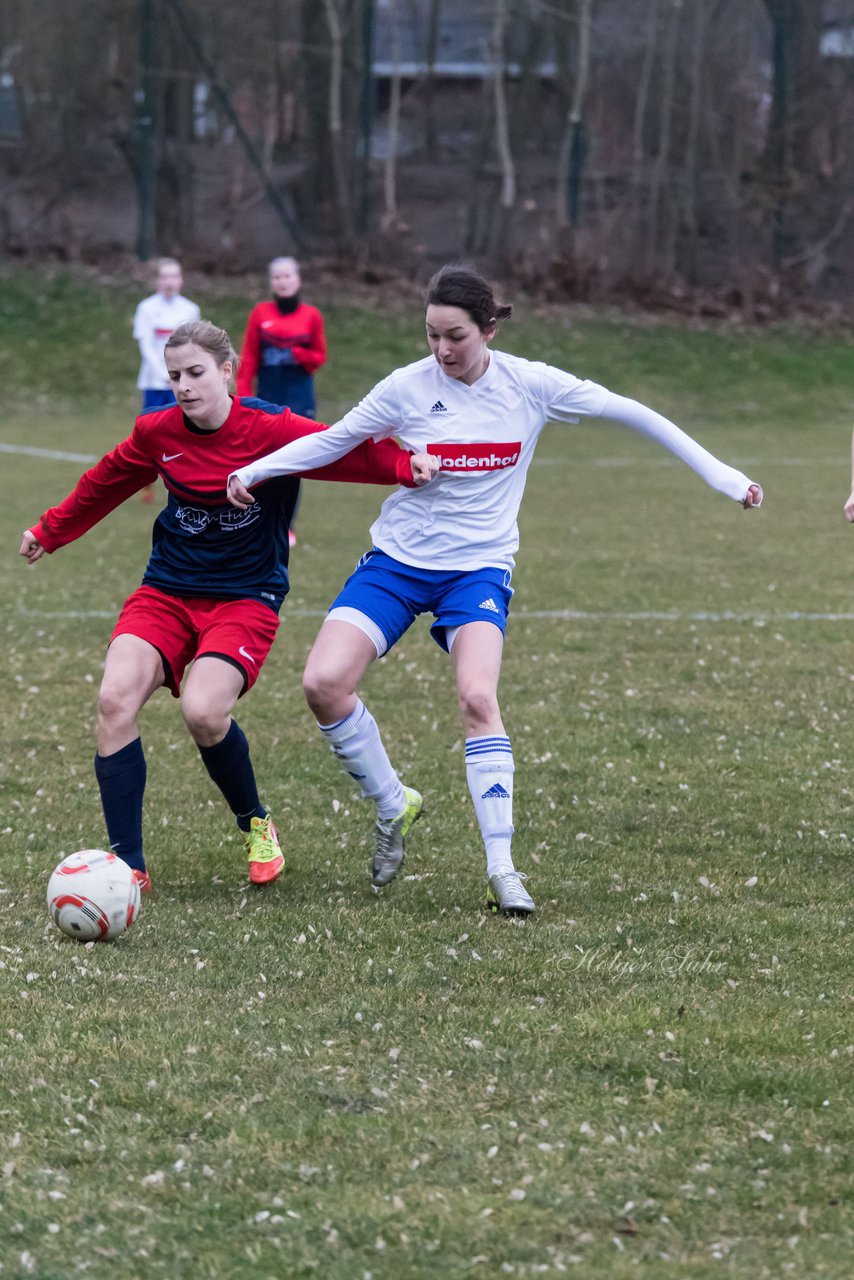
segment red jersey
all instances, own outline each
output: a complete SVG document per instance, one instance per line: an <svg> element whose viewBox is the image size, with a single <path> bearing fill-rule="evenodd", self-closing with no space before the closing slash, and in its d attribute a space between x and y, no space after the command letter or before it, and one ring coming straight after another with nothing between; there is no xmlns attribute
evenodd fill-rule
<svg viewBox="0 0 854 1280"><path fill-rule="evenodd" d="M327 353L322 316L318 309L302 302L290 313L284 315L274 301L265 301L255 306L249 316L243 342L237 379L238 394L251 395L253 388L253 381L265 368L274 369L281 366L282 361L289 363L310 376L325 362ZM270 392L259 385L257 389L259 395L268 398Z"/></svg>
<svg viewBox="0 0 854 1280"><path fill-rule="evenodd" d="M255 504L243 512L228 503L225 494L228 476L240 467L300 437L324 429L315 422L261 402L234 397L227 421L215 432L196 427L176 404L138 417L132 433L82 476L74 490L62 503L46 512L31 531L49 553L77 539L129 497L160 476L167 490L167 502L154 524L152 553L142 581L171 595L228 599L257 598L278 611L288 589L288 523L298 487L292 477L282 477L257 487ZM410 454L389 441L369 441L334 464L314 471L311 478L340 481L412 486Z"/></svg>

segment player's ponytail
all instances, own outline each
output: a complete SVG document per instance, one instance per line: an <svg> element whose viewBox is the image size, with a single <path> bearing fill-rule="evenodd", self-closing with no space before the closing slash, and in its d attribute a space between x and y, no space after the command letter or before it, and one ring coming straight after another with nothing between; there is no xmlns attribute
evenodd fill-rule
<svg viewBox="0 0 854 1280"><path fill-rule="evenodd" d="M446 265L435 274L428 285L426 305L454 306L466 311L482 333L500 321L509 319L513 313L510 304L501 304L496 301L492 288L484 278L471 268L463 265Z"/></svg>
<svg viewBox="0 0 854 1280"><path fill-rule="evenodd" d="M208 321L200 320L185 323L176 328L166 342L165 349L177 348L192 343L198 346L210 354L220 368L230 360L236 373L239 360L227 332Z"/></svg>

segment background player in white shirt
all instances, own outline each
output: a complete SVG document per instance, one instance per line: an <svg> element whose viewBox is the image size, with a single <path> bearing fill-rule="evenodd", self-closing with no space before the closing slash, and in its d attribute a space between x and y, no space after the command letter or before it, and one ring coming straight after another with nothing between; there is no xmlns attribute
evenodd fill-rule
<svg viewBox="0 0 854 1280"><path fill-rule="evenodd" d="M134 317L133 334L140 348L141 364L136 384L141 393L141 411L165 407L175 402L165 362L165 348L168 338L182 324L201 319L199 307L181 294L183 279L180 263L172 258L160 258L157 265L157 291L138 304ZM154 485L147 485L142 491L143 501L153 502Z"/></svg>
<svg viewBox="0 0 854 1280"><path fill-rule="evenodd" d="M183 280L181 267L177 260L170 258L160 258L157 269L157 291L138 304L134 318L133 335L139 345L142 360L137 382L142 398L142 410L167 406L175 402L166 366L164 353L167 340L180 325L201 319L198 305L182 295Z"/></svg>
<svg viewBox="0 0 854 1280"><path fill-rule="evenodd" d="M510 318L511 308L497 304L489 284L467 267L445 267L433 278L427 294L426 329L432 356L393 372L329 431L295 442L231 475L228 498L239 508L253 503L250 487L274 476L307 471L337 459L364 439L397 436L407 448L434 455L438 473L423 489L400 491L386 500L371 530L373 545L333 603L309 657L304 676L305 695L322 731L346 770L377 805L377 845L371 874L374 885L388 884L403 863L405 837L421 811L421 795L402 785L388 758L375 722L355 691L368 665L392 646L420 612L434 612L433 637L453 658L459 707L465 731L467 780L486 849L489 906L506 914L528 915L536 909L511 856L514 757L502 720L497 694L514 556L518 546L517 515L533 450L545 422L600 416L626 424L670 450L718 490L748 508L761 504L762 489L740 472L722 463L669 421L643 405L553 367L489 349L499 321Z"/></svg>

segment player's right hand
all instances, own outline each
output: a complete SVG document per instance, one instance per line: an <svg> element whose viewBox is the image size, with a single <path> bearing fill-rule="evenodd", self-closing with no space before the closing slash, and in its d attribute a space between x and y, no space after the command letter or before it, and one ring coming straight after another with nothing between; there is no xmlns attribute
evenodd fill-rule
<svg viewBox="0 0 854 1280"><path fill-rule="evenodd" d="M437 457L429 453L417 452L412 455L410 460L414 485L420 487L430 482L439 470L439 461Z"/></svg>
<svg viewBox="0 0 854 1280"><path fill-rule="evenodd" d="M238 479L236 475L233 474L229 476L227 487L227 497L229 502L240 510L245 510L256 502L252 495Z"/></svg>
<svg viewBox="0 0 854 1280"><path fill-rule="evenodd" d="M25 530L23 534L22 542L18 553L25 558L29 564L35 564L45 553L45 549L36 538L31 530Z"/></svg>
<svg viewBox="0 0 854 1280"><path fill-rule="evenodd" d="M854 490L844 506L844 513L845 517L848 522L854 523Z"/></svg>

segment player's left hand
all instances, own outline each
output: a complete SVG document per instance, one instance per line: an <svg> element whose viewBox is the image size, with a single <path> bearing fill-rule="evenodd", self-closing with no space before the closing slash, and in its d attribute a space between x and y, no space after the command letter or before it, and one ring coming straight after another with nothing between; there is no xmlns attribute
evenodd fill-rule
<svg viewBox="0 0 854 1280"><path fill-rule="evenodd" d="M414 484L419 487L429 482L439 470L439 462L437 456L427 453L414 453L411 458L411 465Z"/></svg>
<svg viewBox="0 0 854 1280"><path fill-rule="evenodd" d="M31 530L25 530L23 534L21 545L19 549L19 554L25 558L29 564L34 564L45 555L45 550L41 543L37 540Z"/></svg>
<svg viewBox="0 0 854 1280"><path fill-rule="evenodd" d="M763 489L757 484L751 484L742 502L743 509L757 508L761 506L763 499Z"/></svg>
<svg viewBox="0 0 854 1280"><path fill-rule="evenodd" d="M233 474L229 476L227 487L227 497L229 502L240 510L245 510L255 503L255 499L249 491L238 479L236 475Z"/></svg>

